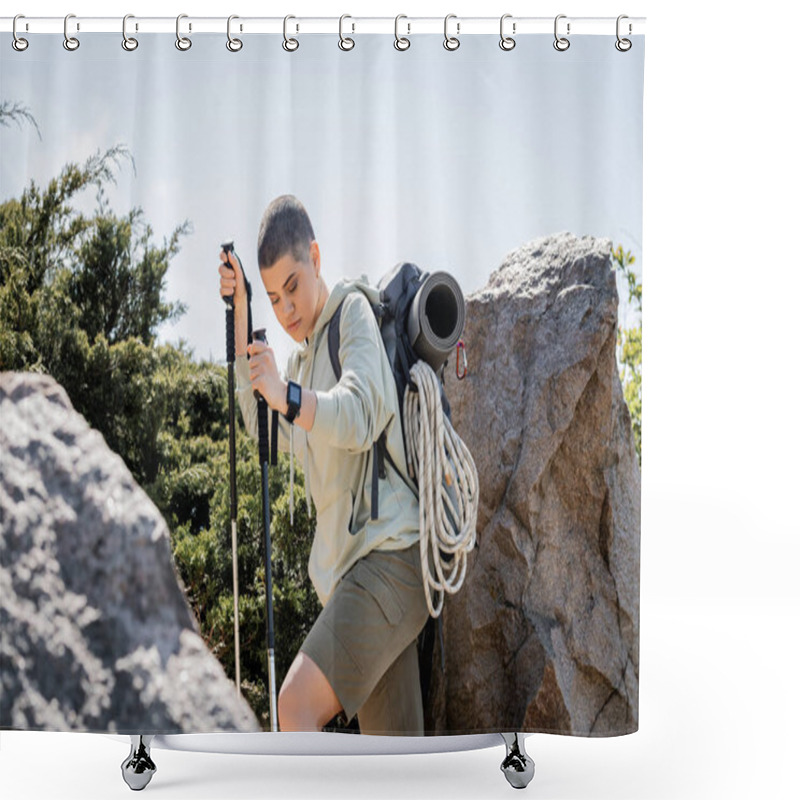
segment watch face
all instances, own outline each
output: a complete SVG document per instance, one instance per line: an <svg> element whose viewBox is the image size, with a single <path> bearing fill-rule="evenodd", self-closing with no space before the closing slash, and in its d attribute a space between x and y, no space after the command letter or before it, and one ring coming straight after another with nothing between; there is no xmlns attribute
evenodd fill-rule
<svg viewBox="0 0 800 800"><path fill-rule="evenodd" d="M299 385L294 383L289 383L288 402L292 404L300 405L301 401L302 394L302 390Z"/></svg>

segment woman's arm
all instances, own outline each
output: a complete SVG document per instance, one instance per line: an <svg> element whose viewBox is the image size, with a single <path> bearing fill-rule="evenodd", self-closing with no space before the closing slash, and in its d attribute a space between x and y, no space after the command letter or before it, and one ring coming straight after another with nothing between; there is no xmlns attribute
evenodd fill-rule
<svg viewBox="0 0 800 800"><path fill-rule="evenodd" d="M253 438L258 439L257 405L250 379L249 363L246 355L237 355L235 366L236 370L237 396L242 413L246 429ZM287 409L285 401L281 408L277 408L279 432L278 439L278 447L280 451L288 453L290 449L290 430L292 426L283 416ZM304 452L304 437L294 436L294 451L296 456L302 460ZM307 417L310 411L303 406L308 402L308 394L315 394L304 389L303 394L303 405L301 405L301 414L295 418L296 425L305 412ZM270 412L270 437L272 434L272 416ZM309 425L313 423L313 408ZM286 382L286 376L282 374L281 378Z"/></svg>
<svg viewBox="0 0 800 800"><path fill-rule="evenodd" d="M394 381L374 314L367 298L359 292L354 292L346 298L342 311L340 329L340 358L342 371L340 380L331 390L313 392L311 424L308 430L325 438L330 445L354 452L362 452L369 449L389 423L394 413L385 396L387 391L395 391Z"/></svg>

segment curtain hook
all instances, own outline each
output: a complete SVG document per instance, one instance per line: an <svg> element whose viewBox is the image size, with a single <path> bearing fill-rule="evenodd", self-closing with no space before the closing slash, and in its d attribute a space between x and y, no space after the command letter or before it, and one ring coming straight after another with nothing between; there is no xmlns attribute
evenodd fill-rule
<svg viewBox="0 0 800 800"><path fill-rule="evenodd" d="M444 26L444 41L443 45L448 51L456 51L460 45L460 40L456 37L458 36L452 37L448 35L448 23L450 19L457 18L456 14L449 14L445 17ZM457 35L460 30L460 23L457 23Z"/></svg>
<svg viewBox="0 0 800 800"><path fill-rule="evenodd" d="M288 20L292 19L296 19L296 17L292 15L287 15L284 19L284 25L283 30L284 40L282 44L283 48L288 52L295 52L299 47L299 41L294 38L288 38L287 29Z"/></svg>
<svg viewBox="0 0 800 800"><path fill-rule="evenodd" d="M398 15L395 19L395 38L394 47L400 51L404 51L410 48L411 44L410 39L399 36L399 19L407 19L407 15ZM407 23L408 32L410 35L410 23Z"/></svg>
<svg viewBox="0 0 800 800"><path fill-rule="evenodd" d="M353 19L348 13L340 17L339 24L339 41L338 45L341 50L345 51L349 51L353 49L355 45L354 39L347 37L346 39L343 35L343 21L346 19ZM352 22L352 32L355 32L355 26Z"/></svg>
<svg viewBox="0 0 800 800"><path fill-rule="evenodd" d="M29 44L28 40L17 35L17 20L26 18L24 15L19 14L14 17L12 27L13 38L12 45L15 50L19 52L26 50Z"/></svg>
<svg viewBox="0 0 800 800"><path fill-rule="evenodd" d="M616 26L616 39L615 46L618 51L622 52L626 52L631 49L632 43L628 38L620 38L620 20L630 18L626 15L621 15L617 17ZM632 31L632 27L629 22L629 35Z"/></svg>
<svg viewBox="0 0 800 800"><path fill-rule="evenodd" d="M189 18L187 14L178 14L176 21L176 48L182 51L188 50L192 45L192 40L188 37L181 36L180 25L181 19ZM191 29L191 23L190 25L190 31Z"/></svg>
<svg viewBox="0 0 800 800"><path fill-rule="evenodd" d="M123 17L122 30L123 39L121 47L129 52L134 51L138 46L138 39L127 36L127 20L130 19L135 18L133 14L128 14Z"/></svg>
<svg viewBox="0 0 800 800"><path fill-rule="evenodd" d="M558 21L563 18L567 19L567 15L563 14L556 15L554 26L554 33L555 37L554 48L561 52L566 51L570 45L570 41L564 37L559 37L558 30ZM567 36L570 32L570 24L568 21L567 26Z"/></svg>
<svg viewBox="0 0 800 800"><path fill-rule="evenodd" d="M240 18L236 15L232 15L228 17L227 24L227 38L226 47L231 52L237 52L242 49L243 45L242 41L240 39L231 37L231 21Z"/></svg>
<svg viewBox="0 0 800 800"><path fill-rule="evenodd" d="M73 51L79 48L80 42L76 37L70 37L68 33L68 20L77 16L74 14L66 14L64 21L64 38L63 47L69 51Z"/></svg>
<svg viewBox="0 0 800 800"><path fill-rule="evenodd" d="M504 35L504 23L506 19L512 18L512 14L505 14L501 17L500 24L500 40L499 47L505 51L509 51L515 48L516 42L513 37ZM515 23L513 27L513 32L515 32Z"/></svg>

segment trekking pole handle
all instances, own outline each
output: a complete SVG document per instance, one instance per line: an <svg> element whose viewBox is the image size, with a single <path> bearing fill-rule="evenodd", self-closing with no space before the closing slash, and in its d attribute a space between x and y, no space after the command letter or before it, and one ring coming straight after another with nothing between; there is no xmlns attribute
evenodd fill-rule
<svg viewBox="0 0 800 800"><path fill-rule="evenodd" d="M231 253L235 253L233 240L226 240L220 245L223 251L228 257ZM234 306L234 296L232 293L231 295L223 297L224 302L229 309L233 310ZM232 269L233 267L230 261L229 256L225 261Z"/></svg>
<svg viewBox="0 0 800 800"><path fill-rule="evenodd" d="M226 335L227 363L234 363L235 359L235 327L234 304L234 294L223 297L226 307ZM234 251L234 244L232 240L221 243L222 250L228 255ZM232 267L229 257L227 260L228 265Z"/></svg>

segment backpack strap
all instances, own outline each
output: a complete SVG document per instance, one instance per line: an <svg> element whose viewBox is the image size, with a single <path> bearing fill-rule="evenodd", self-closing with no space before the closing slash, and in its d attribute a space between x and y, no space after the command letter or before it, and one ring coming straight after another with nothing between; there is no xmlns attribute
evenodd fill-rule
<svg viewBox="0 0 800 800"><path fill-rule="evenodd" d="M384 430L372 446L372 476L371 499L371 520L377 520L379 513L379 501L378 497L379 479L386 479L384 457L388 458L395 470L399 471L390 456L386 447L386 431ZM340 321L343 302L336 309L329 323L328 332L328 345L329 355L336 379L340 380L342 372L339 355L340 337Z"/></svg>

